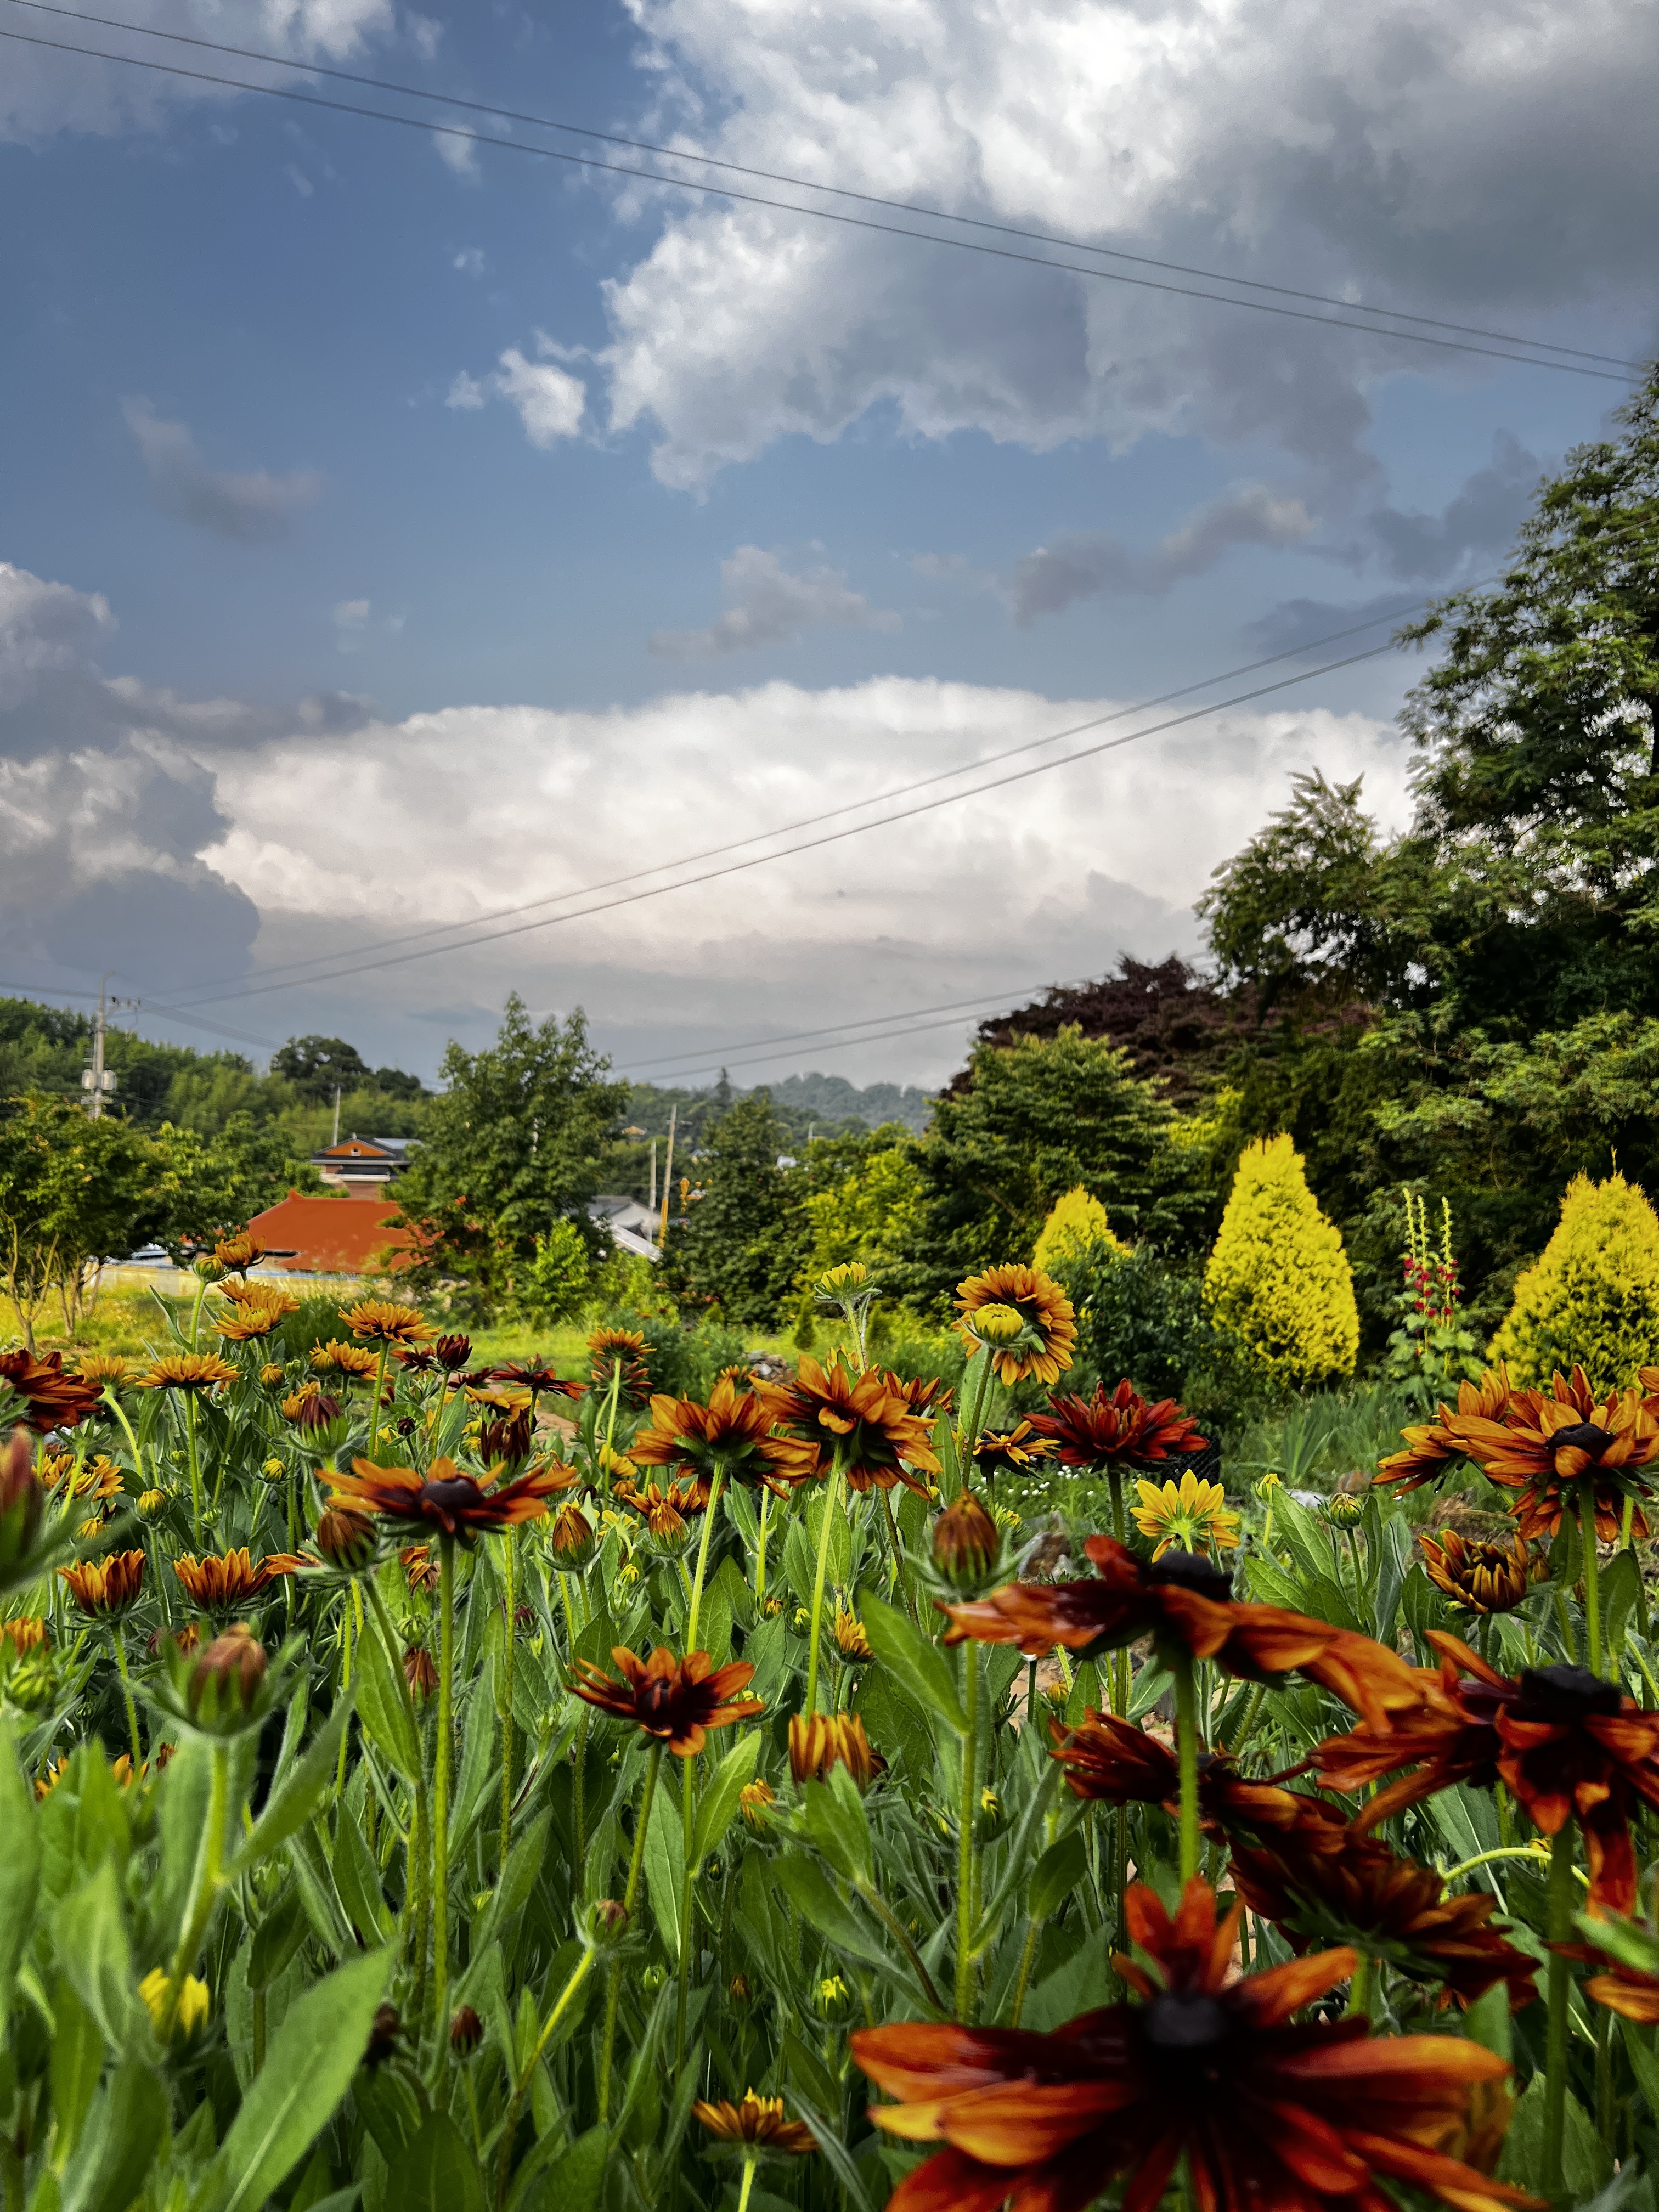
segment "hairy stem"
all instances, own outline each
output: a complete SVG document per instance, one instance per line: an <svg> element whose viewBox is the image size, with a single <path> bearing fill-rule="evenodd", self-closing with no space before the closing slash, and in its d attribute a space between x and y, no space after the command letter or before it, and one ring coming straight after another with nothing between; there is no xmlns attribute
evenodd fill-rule
<svg viewBox="0 0 1659 2212"><path fill-rule="evenodd" d="M1547 2014L1542 2183L1544 2195L1553 2200L1564 2193L1563 2159L1570 2036L1571 1962L1553 1947L1547 1965ZM1549 1928L1552 1947L1572 1942L1574 1833L1572 1823L1567 1820L1552 1840L1549 1884Z"/></svg>
<svg viewBox="0 0 1659 2212"><path fill-rule="evenodd" d="M964 1661L963 1708L968 1726L961 1745L962 1781L959 1813L955 2014L957 2021L967 2022L972 2011L974 1990L973 1951L977 1766L978 1646L969 1640L962 1645Z"/></svg>
<svg viewBox="0 0 1659 2212"><path fill-rule="evenodd" d="M500 1836L500 1864L504 1868L510 1844L513 1807L512 1766L514 1733L513 1709L514 1662L516 1632L516 1527L509 1526L502 1531L505 1551L504 1591L503 1704Z"/></svg>
<svg viewBox="0 0 1659 2212"><path fill-rule="evenodd" d="M136 1705L131 1688L122 1635L118 1626L112 1626L110 1638L122 1690L129 1729L133 1784L137 1784L143 1763L143 1755Z"/></svg>
<svg viewBox="0 0 1659 2212"><path fill-rule="evenodd" d="M1599 1589L1599 1559L1595 1524L1595 1482L1593 1476L1582 1481L1579 1487L1580 1520L1584 1560L1585 1607L1589 1670L1598 1676L1602 1673L1601 1628Z"/></svg>
<svg viewBox="0 0 1659 2212"><path fill-rule="evenodd" d="M811 1616L809 1667L803 1711L809 1717L816 1711L821 1622L832 1520L839 1509L842 1473L838 1457L831 1475L820 1529Z"/></svg>
<svg viewBox="0 0 1659 2212"><path fill-rule="evenodd" d="M640 1880L646 1837L662 1753L661 1741L653 1742L647 1765L640 1811L635 1831L626 1889L623 1901L625 1910L631 1913ZM621 1960L611 1964L599 2078L598 2117L600 2124L608 2120L610 2088L620 1990Z"/></svg>
<svg viewBox="0 0 1659 2212"><path fill-rule="evenodd" d="M1199 1860L1198 1735L1194 1668L1190 1654L1183 1647L1174 1656L1180 1786L1179 1855L1180 1877L1183 1887L1197 1874Z"/></svg>
<svg viewBox="0 0 1659 2212"><path fill-rule="evenodd" d="M441 1577L440 1595L441 1627L439 1699L433 1800L434 1876L434 1952L436 2021L441 2059L447 2047L448 1824L451 1742L453 1726L453 1539L445 1534L440 1538Z"/></svg>

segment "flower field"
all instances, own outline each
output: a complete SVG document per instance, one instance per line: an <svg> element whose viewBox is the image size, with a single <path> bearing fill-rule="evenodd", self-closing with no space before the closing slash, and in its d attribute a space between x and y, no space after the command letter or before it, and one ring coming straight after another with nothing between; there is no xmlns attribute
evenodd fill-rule
<svg viewBox="0 0 1659 2212"><path fill-rule="evenodd" d="M890 1374L870 1352L876 1285L855 1264L817 1285L840 1341L779 1378L728 1370L699 1398L653 1392L641 1336L599 1328L575 1367L532 1356L487 1364L410 1305L365 1296L302 1346L284 1328L298 1305L246 1237L223 1242L143 1357L0 1355L0 2203L36 2212L404 2212L710 2207L1149 2212L1167 2197L1202 2212L1648 2204L1659 2135L1659 1945L1646 1875L1659 1850L1659 1670L1641 1564L1659 1457L1659 1370L1520 1388L1497 1367L1322 1499L1274 1473L1229 1492L1194 1418L1124 1382L1072 1389L1077 1316L1041 1268L996 1267L959 1286L960 1387ZM1019 1517L1033 1476L1103 1512Z"/></svg>

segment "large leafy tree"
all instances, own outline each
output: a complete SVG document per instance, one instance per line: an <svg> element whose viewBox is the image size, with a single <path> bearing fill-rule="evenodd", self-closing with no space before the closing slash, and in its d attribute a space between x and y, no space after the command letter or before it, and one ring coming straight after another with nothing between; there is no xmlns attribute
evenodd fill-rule
<svg viewBox="0 0 1659 2212"><path fill-rule="evenodd" d="M779 1163L785 1132L768 1093L763 1089L732 1103L714 1125L688 1180L687 1199L665 1246L665 1285L687 1309L717 1310L725 1319L740 1325L769 1325L776 1318L799 1265L805 1242L799 1188ZM671 1194L671 1207L678 1211L678 1194Z"/></svg>
<svg viewBox="0 0 1659 2212"><path fill-rule="evenodd" d="M611 1132L628 1103L629 1086L608 1078L609 1062L591 1047L582 1011L532 1025L520 998L512 995L494 1045L473 1055L452 1041L442 1065L443 1093L429 1109L421 1142L396 1190L402 1212L422 1242L421 1276L460 1282L480 1308L511 1304L520 1293L538 1243L567 1218L597 1248L599 1234L588 1226L585 1204L595 1193Z"/></svg>

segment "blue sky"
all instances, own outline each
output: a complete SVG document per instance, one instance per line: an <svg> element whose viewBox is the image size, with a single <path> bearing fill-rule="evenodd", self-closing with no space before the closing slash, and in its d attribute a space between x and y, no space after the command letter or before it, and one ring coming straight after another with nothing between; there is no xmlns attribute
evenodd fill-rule
<svg viewBox="0 0 1659 2212"><path fill-rule="evenodd" d="M511 149L442 149L431 136L9 43L0 49L0 403L7 428L0 535L0 773L9 883L2 981L73 993L112 966L160 1033L210 1038L162 1013L169 997L259 1045L323 1028L430 1074L449 1033L481 1042L510 988L541 1012L580 1002L618 1061L715 1056L742 1041L1103 969L1119 952L1197 949L1189 901L1305 764L1366 774L1385 819L1403 812L1406 762L1388 726L1412 666L1395 658L1308 682L1261 706L869 838L507 943L273 993L270 969L603 879L852 800L1489 572L1542 468L1602 427L1619 386L1115 287L601 179ZM1645 359L1654 349L1652 55L1632 0L1601 0L1565 18L1516 1L1447 10L1386 0L1358 21L1289 0L1115 9L1054 0L1003 14L953 0L784 11L704 0L410 14L382 0L109 0L110 13L908 198L1256 277ZM414 104L0 4L0 26L421 112ZM776 1061L928 1082L959 1058L961 1030Z"/></svg>

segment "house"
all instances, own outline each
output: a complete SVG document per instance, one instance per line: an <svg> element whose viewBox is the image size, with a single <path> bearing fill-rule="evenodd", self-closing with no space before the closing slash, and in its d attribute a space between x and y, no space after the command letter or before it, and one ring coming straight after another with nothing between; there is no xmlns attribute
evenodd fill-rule
<svg viewBox="0 0 1659 2212"><path fill-rule="evenodd" d="M249 1220L249 1231L267 1252L269 1263L287 1272L359 1275L387 1265L395 1268L413 1249L414 1238L408 1229L396 1224L396 1208L385 1194L303 1195L292 1188L286 1198Z"/></svg>
<svg viewBox="0 0 1659 2212"><path fill-rule="evenodd" d="M349 1138L310 1156L325 1184L351 1194L374 1194L391 1182L404 1167L412 1139L403 1138L362 1139L355 1133Z"/></svg>
<svg viewBox="0 0 1659 2212"><path fill-rule="evenodd" d="M644 1203L623 1194L601 1194L590 1200L586 1208L591 1219L608 1230L617 1249L655 1261L661 1255L656 1239L659 1218Z"/></svg>

